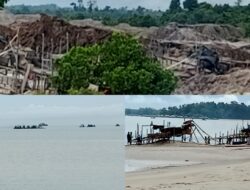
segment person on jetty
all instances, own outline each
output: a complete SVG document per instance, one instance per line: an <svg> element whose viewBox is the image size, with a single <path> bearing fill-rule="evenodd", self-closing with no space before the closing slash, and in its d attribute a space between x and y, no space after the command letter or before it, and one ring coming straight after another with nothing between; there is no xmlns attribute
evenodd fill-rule
<svg viewBox="0 0 250 190"><path fill-rule="evenodd" d="M130 145L132 144L132 133L130 132L128 132L127 137L127 144L131 144Z"/></svg>
<svg viewBox="0 0 250 190"><path fill-rule="evenodd" d="M221 135L219 138L219 143L221 146L222 139Z"/></svg>
<svg viewBox="0 0 250 190"><path fill-rule="evenodd" d="M137 143L137 145L141 145L142 143L142 138L138 133L137 139L136 137Z"/></svg>
<svg viewBox="0 0 250 190"><path fill-rule="evenodd" d="M208 140L206 135L205 137L205 142L206 146L208 144Z"/></svg>
<svg viewBox="0 0 250 190"><path fill-rule="evenodd" d="M210 145L210 137L209 135L207 139L208 145Z"/></svg>

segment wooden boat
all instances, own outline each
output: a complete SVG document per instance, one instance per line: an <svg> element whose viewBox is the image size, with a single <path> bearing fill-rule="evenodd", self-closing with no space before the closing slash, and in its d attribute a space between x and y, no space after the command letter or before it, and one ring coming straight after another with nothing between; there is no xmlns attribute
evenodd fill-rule
<svg viewBox="0 0 250 190"><path fill-rule="evenodd" d="M44 127L48 126L49 125L45 123L41 123L37 125L26 125L28 126L24 125L17 125L13 128L16 129L46 129Z"/></svg>
<svg viewBox="0 0 250 190"><path fill-rule="evenodd" d="M87 127L89 128L96 127L96 125L92 124L88 124Z"/></svg>

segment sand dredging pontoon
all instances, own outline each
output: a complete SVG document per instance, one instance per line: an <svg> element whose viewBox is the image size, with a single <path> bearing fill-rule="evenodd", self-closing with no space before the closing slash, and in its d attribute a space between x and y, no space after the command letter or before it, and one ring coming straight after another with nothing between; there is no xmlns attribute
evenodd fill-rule
<svg viewBox="0 0 250 190"><path fill-rule="evenodd" d="M231 135L228 130L226 134L220 132L219 134L215 134L214 137L210 135L204 130L193 120L187 120L183 122L182 127L172 127L169 122L166 127L165 124L161 125L154 125L152 121L150 125L142 125L141 127L137 123L137 129L134 134L135 134L135 138L133 139L133 143L140 145L141 144L149 144L161 142L176 142L177 138L181 138L180 142L192 142L200 144L219 145L233 145L246 144L250 145L250 125L246 128L242 127L240 130L237 126ZM130 134L132 135L132 131Z"/></svg>
<svg viewBox="0 0 250 190"><path fill-rule="evenodd" d="M47 126L49 125L45 123L41 123L37 125L17 125L13 128L16 129L45 129L46 125Z"/></svg>

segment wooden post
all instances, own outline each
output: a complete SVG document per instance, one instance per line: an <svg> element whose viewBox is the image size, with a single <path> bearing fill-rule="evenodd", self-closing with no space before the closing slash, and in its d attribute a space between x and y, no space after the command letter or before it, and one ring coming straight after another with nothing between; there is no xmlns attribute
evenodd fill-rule
<svg viewBox="0 0 250 190"><path fill-rule="evenodd" d="M227 143L225 144L229 144L229 131L227 131Z"/></svg>
<svg viewBox="0 0 250 190"><path fill-rule="evenodd" d="M63 53L62 52L62 42L60 38L59 45L59 54Z"/></svg>
<svg viewBox="0 0 250 190"><path fill-rule="evenodd" d="M21 88L21 92L23 95L25 88L25 87L27 83L29 74L30 74L31 68L31 66L33 65L29 64L28 63L27 68L22 84Z"/></svg>
<svg viewBox="0 0 250 190"><path fill-rule="evenodd" d="M174 134L173 139L173 143L175 143L175 127L174 129Z"/></svg>
<svg viewBox="0 0 250 190"><path fill-rule="evenodd" d="M67 54L69 51L69 33L67 31L66 35L67 45Z"/></svg>
<svg viewBox="0 0 250 190"><path fill-rule="evenodd" d="M238 142L238 125L236 128L236 142Z"/></svg>
<svg viewBox="0 0 250 190"><path fill-rule="evenodd" d="M44 60L44 51L45 47L43 46L45 46L44 42L45 44L44 36L44 32L42 35L42 69L41 67L42 71L43 74Z"/></svg>

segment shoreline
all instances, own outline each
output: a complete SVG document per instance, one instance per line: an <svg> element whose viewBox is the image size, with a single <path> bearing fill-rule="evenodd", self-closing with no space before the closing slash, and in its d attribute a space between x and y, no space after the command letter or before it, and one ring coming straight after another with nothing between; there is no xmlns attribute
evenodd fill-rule
<svg viewBox="0 0 250 190"><path fill-rule="evenodd" d="M126 160L133 159L141 161L153 160L157 162L163 160L167 162L172 160L183 161L187 160L191 163L198 163L200 164L184 165L176 167L161 166L152 168L148 168L145 170L130 172L126 172L126 190L147 190L170 189L190 189L194 190L203 189L242 189L244 190L249 188L250 182L250 146L242 148L236 147L210 146L179 146L181 145L173 146L167 146L163 145L158 145L126 146Z"/></svg>

